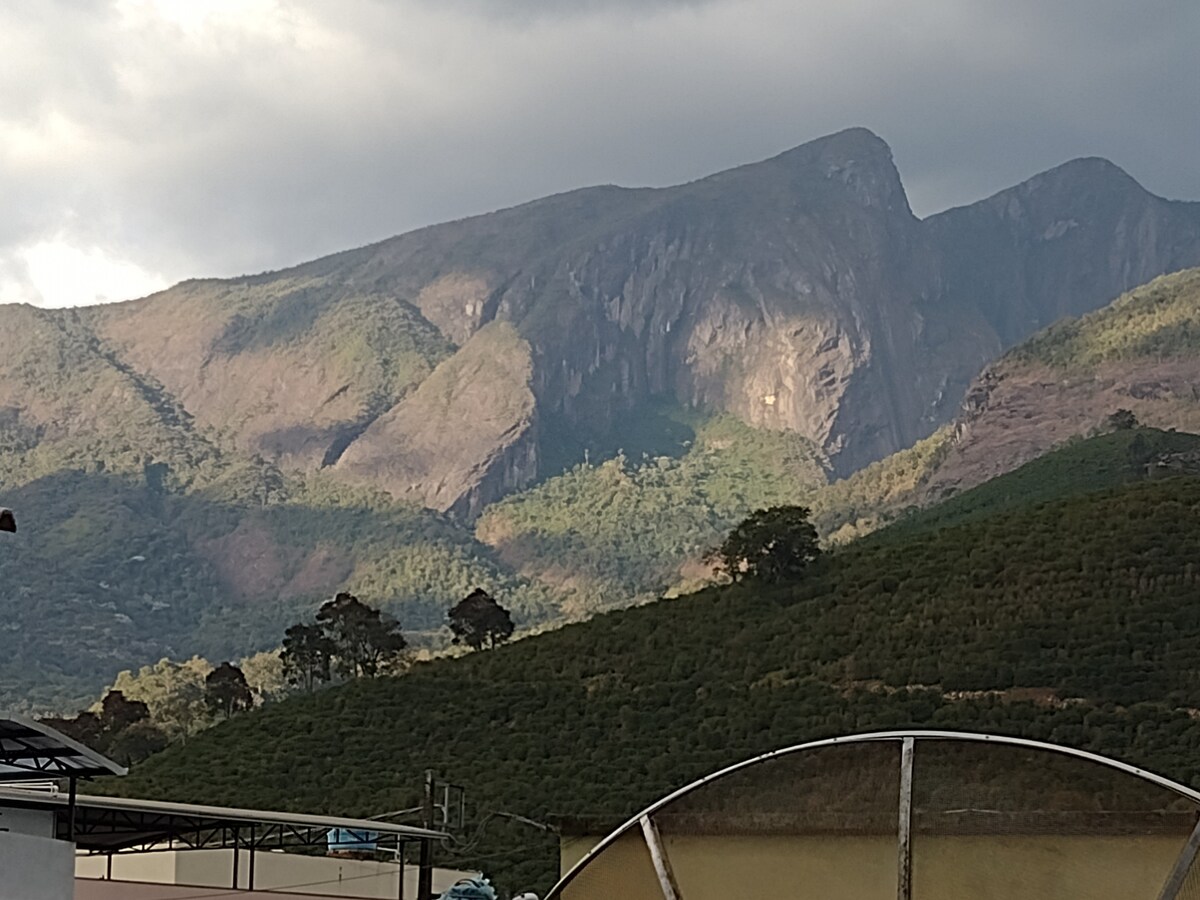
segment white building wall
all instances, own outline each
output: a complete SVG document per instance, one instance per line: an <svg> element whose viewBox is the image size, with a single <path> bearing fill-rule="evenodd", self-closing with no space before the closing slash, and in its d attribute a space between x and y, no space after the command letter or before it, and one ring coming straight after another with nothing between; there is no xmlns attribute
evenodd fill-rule
<svg viewBox="0 0 1200 900"><path fill-rule="evenodd" d="M333 898L360 898L390 900L398 896L398 866L394 863L321 856L309 856L271 851L256 851L254 863L254 892L280 891ZM112 858L111 878L115 882L138 882L229 890L232 886L233 850L166 850L147 853L119 854ZM90 886L84 882L107 877L107 857L79 855L76 862L76 876L81 880L76 897L109 896L98 886ZM434 893L444 892L457 881L478 874L464 871L435 868L433 881ZM249 889L250 853L242 849L238 867L238 889ZM405 866L405 897L416 897L418 872L414 863Z"/></svg>
<svg viewBox="0 0 1200 900"><path fill-rule="evenodd" d="M69 842L3 830L0 834L0 900L72 900L74 889L74 845Z"/></svg>
<svg viewBox="0 0 1200 900"><path fill-rule="evenodd" d="M54 838L55 817L53 812L48 810L26 809L11 807L0 807L0 832L17 833L46 838Z"/></svg>

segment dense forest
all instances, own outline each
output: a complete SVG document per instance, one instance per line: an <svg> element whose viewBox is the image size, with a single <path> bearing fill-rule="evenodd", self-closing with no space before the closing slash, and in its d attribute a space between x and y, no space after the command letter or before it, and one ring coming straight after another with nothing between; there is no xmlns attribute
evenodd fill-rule
<svg viewBox="0 0 1200 900"><path fill-rule="evenodd" d="M403 677L356 683L267 706L153 757L122 782L101 787L126 793L368 814L411 805L428 762L468 790L474 823L488 822L482 834L468 834L446 860L485 867L511 887L546 886L555 869L554 842L535 829L486 817L501 810L543 821L554 816L617 818L713 767L782 745L853 730L919 725L1001 732L1058 741L1122 758L1200 784L1200 727L1188 713L1200 696L1200 477L1125 481L1133 432L1062 450L1068 460L1087 453L1128 462L1110 467L1112 488L1015 505L1002 489L972 504L965 493L957 521L938 522L935 512L914 514L876 536L824 555L798 580L774 587L743 582L613 613L489 651L418 665Z"/></svg>

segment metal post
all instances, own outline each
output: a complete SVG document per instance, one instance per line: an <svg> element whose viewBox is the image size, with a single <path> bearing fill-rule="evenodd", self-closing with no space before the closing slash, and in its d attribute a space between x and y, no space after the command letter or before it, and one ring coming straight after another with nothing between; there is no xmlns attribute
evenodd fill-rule
<svg viewBox="0 0 1200 900"><path fill-rule="evenodd" d="M1181 850L1174 866L1158 896L1159 900L1176 900L1185 882L1200 849L1200 821L1198 821L1185 845Z"/></svg>
<svg viewBox="0 0 1200 900"><path fill-rule="evenodd" d="M232 889L239 890L239 858L240 854L239 847L239 830L236 826L232 832L233 838Z"/></svg>
<svg viewBox="0 0 1200 900"><path fill-rule="evenodd" d="M105 880L112 881L112 875L113 853L107 853L106 868L106 873Z"/></svg>
<svg viewBox="0 0 1200 900"><path fill-rule="evenodd" d="M405 886L404 882L405 870L404 853L406 842L397 838L397 845L398 880L397 895L397 900L405 900Z"/></svg>
<svg viewBox="0 0 1200 900"><path fill-rule="evenodd" d="M904 737L902 746L899 798L898 840L898 869L897 896L898 900L911 900L912 894L911 876L912 872L911 835L914 738Z"/></svg>
<svg viewBox="0 0 1200 900"><path fill-rule="evenodd" d="M417 900L433 900L432 881L432 841L428 838L422 838L420 846ZM426 770L425 777L423 808L423 824L426 829L431 829L433 824L434 778L432 770Z"/></svg>
<svg viewBox="0 0 1200 900"><path fill-rule="evenodd" d="M248 890L254 891L255 887L255 857L256 835L256 826L251 824L250 831L249 858L248 871Z"/></svg>
<svg viewBox="0 0 1200 900"><path fill-rule="evenodd" d="M640 824L663 895L665 900L680 900L680 892L668 858L662 845L660 834L653 820L648 816L643 816L640 820Z"/></svg>
<svg viewBox="0 0 1200 900"><path fill-rule="evenodd" d="M77 780L76 776L72 776L68 779L69 785L67 819L67 841L74 841L75 837L76 824Z"/></svg>

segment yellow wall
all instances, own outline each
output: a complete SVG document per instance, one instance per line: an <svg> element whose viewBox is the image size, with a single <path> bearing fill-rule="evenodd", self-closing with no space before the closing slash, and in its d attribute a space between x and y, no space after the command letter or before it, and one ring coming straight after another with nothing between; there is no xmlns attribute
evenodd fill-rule
<svg viewBox="0 0 1200 900"><path fill-rule="evenodd" d="M934 836L916 835L913 846L913 900L1151 900L1155 899L1185 840L1185 836L1116 837L1076 836ZM662 836L683 900L894 900L896 893L897 841L890 837L759 836ZM598 857L564 893L564 900L663 900L641 833L626 836ZM599 841L593 838L564 839L561 860L564 872Z"/></svg>

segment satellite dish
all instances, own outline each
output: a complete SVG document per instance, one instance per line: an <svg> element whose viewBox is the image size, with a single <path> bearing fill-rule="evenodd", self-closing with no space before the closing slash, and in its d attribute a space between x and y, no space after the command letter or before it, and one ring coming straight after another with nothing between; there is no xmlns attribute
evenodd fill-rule
<svg viewBox="0 0 1200 900"><path fill-rule="evenodd" d="M16 521L13 513L10 509L2 508L0 511L0 531L14 533L17 531Z"/></svg>

